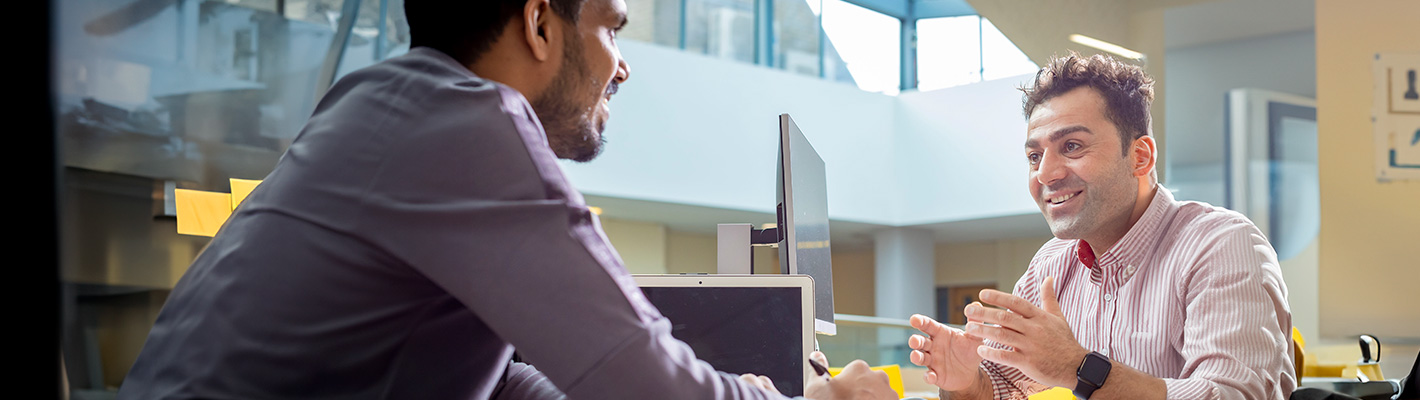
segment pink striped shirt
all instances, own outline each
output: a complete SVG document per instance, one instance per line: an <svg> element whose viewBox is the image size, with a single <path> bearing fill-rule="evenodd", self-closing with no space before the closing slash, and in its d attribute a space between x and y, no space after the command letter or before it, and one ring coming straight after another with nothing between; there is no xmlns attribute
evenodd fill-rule
<svg viewBox="0 0 1420 400"><path fill-rule="evenodd" d="M1040 250L1014 288L1014 294L1040 306L1039 286L1046 276L1054 276L1059 301L1075 337L1086 348L1165 381L1168 399L1286 399L1296 386L1290 340L1291 322L1286 289L1274 250L1262 233L1242 214L1204 203L1176 201L1168 190L1160 187L1145 213L1115 246L1097 256L1095 268L1087 267L1079 260L1078 240L1051 239ZM1045 388L1015 369L983 360L983 368L991 378L995 399L1021 399Z"/></svg>

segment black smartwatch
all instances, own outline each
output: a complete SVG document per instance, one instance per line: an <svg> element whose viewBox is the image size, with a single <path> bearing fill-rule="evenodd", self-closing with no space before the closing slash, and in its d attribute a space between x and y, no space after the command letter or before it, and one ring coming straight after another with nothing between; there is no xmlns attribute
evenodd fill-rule
<svg viewBox="0 0 1420 400"><path fill-rule="evenodd" d="M1110 372L1112 366L1108 358L1097 352L1089 352L1081 363L1077 370L1077 385L1073 392L1076 397L1080 399L1089 399L1093 392L1101 387L1105 382Z"/></svg>

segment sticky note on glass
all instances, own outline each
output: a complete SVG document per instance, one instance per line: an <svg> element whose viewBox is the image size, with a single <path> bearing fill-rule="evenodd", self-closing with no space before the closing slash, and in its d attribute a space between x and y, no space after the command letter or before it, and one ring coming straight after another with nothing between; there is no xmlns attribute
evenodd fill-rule
<svg viewBox="0 0 1420 400"><path fill-rule="evenodd" d="M231 199L230 208L234 210L261 182L260 180L230 179L229 178L231 190Z"/></svg>
<svg viewBox="0 0 1420 400"><path fill-rule="evenodd" d="M214 236L222 225L230 216L232 212L231 194L184 189L175 189L174 196L177 214L177 229L179 234L206 236L210 237Z"/></svg>
<svg viewBox="0 0 1420 400"><path fill-rule="evenodd" d="M881 371L887 374L889 379L890 387L897 393L899 398L904 397L904 386L900 366L896 364L889 365L870 367L870 370ZM828 368L830 375L835 376L839 374L843 368Z"/></svg>
<svg viewBox="0 0 1420 400"><path fill-rule="evenodd" d="M1034 394L1028 397L1029 400L1075 400L1076 398L1071 390L1061 387L1056 387Z"/></svg>

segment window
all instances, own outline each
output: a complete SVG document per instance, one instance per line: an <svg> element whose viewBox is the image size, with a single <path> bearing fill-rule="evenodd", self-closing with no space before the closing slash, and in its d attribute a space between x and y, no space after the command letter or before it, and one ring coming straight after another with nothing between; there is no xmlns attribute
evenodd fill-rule
<svg viewBox="0 0 1420 400"><path fill-rule="evenodd" d="M981 18L974 16L952 17L917 20L918 50L918 70L919 90L926 91L981 81L983 68L980 49Z"/></svg>
<svg viewBox="0 0 1420 400"><path fill-rule="evenodd" d="M774 59L772 65L776 68L804 75L818 76L821 64L820 57L820 41L819 16L821 8L821 0L774 0L774 7L772 11L774 19L772 41Z"/></svg>
<svg viewBox="0 0 1420 400"><path fill-rule="evenodd" d="M896 95L899 91L901 71L901 20L840 0L823 0L823 28L837 57L825 56L824 77L831 80L851 80L862 90Z"/></svg>
<svg viewBox="0 0 1420 400"><path fill-rule="evenodd" d="M917 21L918 49L918 74L920 90L931 90L1037 72L1038 67L986 19L978 16L950 17L925 19Z"/></svg>
<svg viewBox="0 0 1420 400"><path fill-rule="evenodd" d="M730 59L748 63L754 63L754 34L755 0L686 0L685 5L685 50L718 58Z"/></svg>
<svg viewBox="0 0 1420 400"><path fill-rule="evenodd" d="M617 35L619 40L632 40L678 48L680 44L680 28L681 0L626 0L629 24Z"/></svg>

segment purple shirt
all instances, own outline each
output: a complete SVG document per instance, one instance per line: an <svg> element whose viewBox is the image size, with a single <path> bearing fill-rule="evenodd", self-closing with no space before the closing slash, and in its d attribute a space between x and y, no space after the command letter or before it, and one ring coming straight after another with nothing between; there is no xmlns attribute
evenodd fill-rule
<svg viewBox="0 0 1420 400"><path fill-rule="evenodd" d="M236 211L173 289L119 395L123 399L197 398L340 399L428 398L433 399L541 398L614 399L764 399L782 397L743 384L733 375L717 372L670 335L670 324L644 297L605 238L598 221L566 179L528 102L513 89L478 77L441 52L418 47L405 55L353 73L335 84L273 171ZM522 359L538 368L508 361L515 348Z"/></svg>

